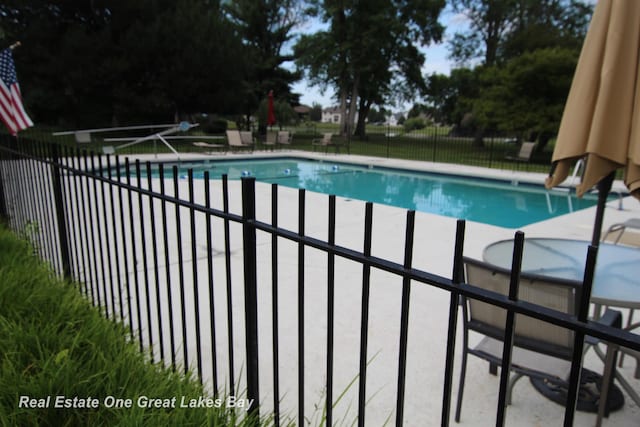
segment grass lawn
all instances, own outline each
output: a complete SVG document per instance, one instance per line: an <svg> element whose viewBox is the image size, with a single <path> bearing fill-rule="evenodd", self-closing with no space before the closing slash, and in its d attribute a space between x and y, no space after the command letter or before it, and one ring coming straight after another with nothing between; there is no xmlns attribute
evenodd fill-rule
<svg viewBox="0 0 640 427"><path fill-rule="evenodd" d="M149 362L135 344L127 340L127 332L123 326L106 319L82 297L73 285L55 278L47 267L33 255L33 248L4 227L0 225L0 426L100 426L111 425L134 426L224 426L248 424L245 409L232 410L226 407L227 399L209 403L220 408L206 409L181 408L181 402L208 397L197 380L174 373L171 369ZM168 407L149 407L152 398L165 399L154 402ZM109 407L116 403L115 398L125 407ZM264 419L261 425L268 425L270 420Z"/></svg>

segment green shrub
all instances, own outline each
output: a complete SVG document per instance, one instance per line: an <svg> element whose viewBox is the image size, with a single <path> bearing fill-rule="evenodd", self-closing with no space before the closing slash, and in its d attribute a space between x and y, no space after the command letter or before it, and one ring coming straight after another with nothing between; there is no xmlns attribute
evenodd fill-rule
<svg viewBox="0 0 640 427"><path fill-rule="evenodd" d="M426 123L424 119L419 117L414 117L416 118L410 118L405 121L403 125L405 132L410 132L414 130L424 129L426 127Z"/></svg>

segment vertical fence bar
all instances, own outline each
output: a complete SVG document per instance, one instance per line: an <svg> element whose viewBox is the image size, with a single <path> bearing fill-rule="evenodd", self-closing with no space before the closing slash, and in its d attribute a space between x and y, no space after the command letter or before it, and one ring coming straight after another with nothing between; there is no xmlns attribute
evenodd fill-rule
<svg viewBox="0 0 640 427"><path fill-rule="evenodd" d="M88 253L91 260L92 269L91 270L91 278L90 287L95 296L95 305L100 308L101 302L98 279L98 261L95 240L93 211L90 194L90 186L89 167L88 154L83 152L84 173L85 172L84 178L83 195L85 190L86 190L85 198L83 202L89 219L87 226L87 242L91 242L87 244L89 249Z"/></svg>
<svg viewBox="0 0 640 427"><path fill-rule="evenodd" d="M111 185L106 183L102 180L100 184L101 190L101 195L104 225L105 233L104 231L105 239L105 248L107 256L103 258L107 263L108 267L109 287L111 298L112 315L115 320L116 316L116 311L114 287L113 280L113 269L111 261L111 242L115 240L115 239L110 238L109 234L108 213L106 199L105 185ZM106 176L104 171L102 157L98 157L99 174L102 179ZM115 228L113 228L112 235L115 230ZM107 155L107 161L109 159Z"/></svg>
<svg viewBox="0 0 640 427"><path fill-rule="evenodd" d="M458 312L460 296L458 292L452 292L450 298L446 355L445 358L445 369L441 426L449 426L451 397L453 377L453 366L455 351L455 339L457 330ZM458 285L462 283L464 279L463 264L463 253L466 221L462 220L457 221L452 277L454 285ZM459 407L456 413L459 414Z"/></svg>
<svg viewBox="0 0 640 427"><path fill-rule="evenodd" d="M574 336L574 344L569 382L565 412L564 425L568 427L573 425L579 389L581 380L582 362L585 334L579 331L575 331ZM577 315L578 320L587 323L590 303L590 299L596 265L598 250L598 246L590 245L588 249L582 288L582 293L580 297L580 304L578 308Z"/></svg>
<svg viewBox="0 0 640 427"><path fill-rule="evenodd" d="M244 275L245 323L245 327L247 370L247 398L253 402L249 410L249 414L257 424L259 414L258 410L259 404L259 369L257 298L257 273L256 250L256 234L255 221L256 217L255 202L255 178L242 178L242 206L243 228L243 253Z"/></svg>
<svg viewBox="0 0 640 427"><path fill-rule="evenodd" d="M198 378L202 385L202 365L201 342L200 316L199 307L198 271L197 260L196 232L195 217L195 210L193 206L195 202L193 174L193 169L188 169L188 193L189 201L191 205L189 209L189 214L191 241L192 271L192 277L194 297L194 311L196 339L196 353Z"/></svg>
<svg viewBox="0 0 640 427"><path fill-rule="evenodd" d="M304 245L301 241L298 245L298 391L299 425L303 425L305 418L304 416L305 384L304 360L305 352L305 268L304 259L305 249ZM299 197L298 216L298 233L303 238L305 231L306 193L304 189L300 189L298 193Z"/></svg>
<svg viewBox="0 0 640 427"><path fill-rule="evenodd" d="M115 207L114 184L111 163L111 156L107 155L106 160L107 176L109 180L109 192L110 210L112 222L112 233L113 253L115 265L116 281L118 292L117 291L120 320L124 323L124 312L122 292L123 291L120 264L120 252L118 246L116 212ZM119 177L120 171L116 170L117 177Z"/></svg>
<svg viewBox="0 0 640 427"><path fill-rule="evenodd" d="M231 396L235 395L234 355L233 320L232 285L231 264L230 233L230 222L226 215L224 221L224 240L226 279L227 315L229 366L229 392ZM226 174L222 174L222 180L223 190L222 194L223 198L223 210L225 214L229 214L229 199L228 178Z"/></svg>
<svg viewBox="0 0 640 427"><path fill-rule="evenodd" d="M74 185L74 193L75 205L78 213L77 218L77 224L78 233L75 237L79 248L79 256L82 260L81 263L82 267L81 276L79 275L78 280L80 280L84 289L84 293L87 298L90 298L89 288L90 282L87 276L90 271L87 266L88 260L88 243L85 247L86 238L86 220L85 222L86 209L84 209L84 201L82 188L82 183L83 181L80 175L80 152L76 149L72 160L72 166L76 172L73 179Z"/></svg>
<svg viewBox="0 0 640 427"><path fill-rule="evenodd" d="M138 336L140 351L144 353L144 345L141 316L140 293L140 286L138 274L138 265L136 239L135 226L133 207L134 202L133 199L131 180L131 171L129 159L125 158L126 181L128 188L127 188L129 212L130 234L131 239L132 271L134 278L135 301L136 307L136 313L138 332ZM132 317L128 321L133 322Z"/></svg>
<svg viewBox="0 0 640 427"><path fill-rule="evenodd" d="M271 244L272 260L271 264L272 276L272 336L273 358L273 381L274 385L273 390L274 396L273 400L274 410L274 426L279 427L280 423L280 407L279 402L280 398L279 383L279 348L278 295L278 237L274 232L271 237ZM278 228L278 188L277 184L272 184L271 189L271 208L272 227Z"/></svg>
<svg viewBox="0 0 640 427"><path fill-rule="evenodd" d="M55 197L47 197L40 203L42 210L41 216L44 226L41 228L50 230L51 235L45 238L46 241L45 246L38 251L49 261L51 266L60 274L64 277L64 271L61 251L58 248L61 242L59 238L52 237L59 231L56 202ZM35 176L29 174L37 173L34 171L25 171L26 175L29 176L28 187L27 205L36 203L34 199L34 194L33 187L37 188L40 183L40 191L52 191L55 184L55 179L53 175L53 168L49 168L48 174L42 174L45 176L50 175L50 182L39 183L38 176L42 182L42 178L39 173ZM37 156L37 145L30 141L25 148L25 155L30 156L23 160L27 165L31 164L35 166L37 162L32 156ZM60 153L61 147L56 145L58 158L56 162L60 168L58 176L61 191L65 191L62 187L62 179L64 175L64 171L61 166L62 159ZM42 169L47 170L47 163L40 163ZM34 214L30 207L26 213L30 216ZM64 197L63 200L62 210L66 213L64 206ZM66 238L69 239L68 233Z"/></svg>
<svg viewBox="0 0 640 427"><path fill-rule="evenodd" d="M162 315L161 306L161 295L159 273L158 250L158 245L156 235L156 225L154 201L154 197L149 195L149 208L152 248L152 257L154 276L154 281L156 297L156 307L158 330L158 342L160 353L160 359L163 363L165 360ZM152 177L151 162L147 161L145 165L147 180L148 191L153 192L152 183Z"/></svg>
<svg viewBox="0 0 640 427"><path fill-rule="evenodd" d="M57 235L57 227L55 232L53 232L54 224L51 220L51 210L47 208L51 202L51 198L36 200L35 194L43 194L52 193L53 182L46 186L42 182L43 178L50 174L41 172L45 171L50 172L50 170L42 160L42 144L34 143L30 143L30 151L31 158L22 160L26 163L27 174L29 175L29 183L32 191L24 194L29 200L29 212L32 216L28 223L32 225L37 224L39 236L36 243L34 234L35 230L30 229L22 230L25 232L29 231L29 237L33 242L35 249L44 259L48 260L58 273L64 275L62 271L62 260L57 266L56 262L60 257L60 251L54 249L55 245L52 235ZM64 195L66 193L64 188L60 188Z"/></svg>
<svg viewBox="0 0 640 427"><path fill-rule="evenodd" d="M59 148L57 145L53 145L52 173L54 198L56 210L56 214L58 226L58 235L62 265L62 271L64 279L71 280L70 254L68 239L68 235L64 205L64 196L62 192L61 175L62 171L60 167Z"/></svg>
<svg viewBox="0 0 640 427"><path fill-rule="evenodd" d="M52 266L55 265L55 261L59 256L59 251L56 250L56 244L54 236L57 232L55 221L56 212L55 199L55 193L52 201L52 197L45 197L40 205L40 216L43 224L38 224L41 228L43 232L49 231L48 235L44 240L46 241L41 250L41 254L46 255L46 259L50 262ZM46 161L50 155L50 150L55 149L52 145L50 149L40 146L33 151L38 152L38 148L42 148L44 161L40 160L40 166L41 172L35 180L35 189L42 194L48 194L53 193L53 168L48 166ZM34 193L32 188L26 189L22 187L27 180L21 180L20 188L24 194ZM24 147L20 153L24 156ZM25 207L22 201L20 206ZM21 171L15 171L19 174ZM53 165L53 161L49 164Z"/></svg>
<svg viewBox="0 0 640 427"><path fill-rule="evenodd" d="M511 367L511 363L514 333L515 329L515 313L511 310L507 310L506 316L501 371L497 415L496 426L504 426L506 414L508 389ZM514 248L512 261L510 282L509 289L509 300L517 303L524 242L524 233L519 231L515 233L514 242Z"/></svg>
<svg viewBox="0 0 640 427"><path fill-rule="evenodd" d="M5 192L5 187L3 177L5 159L4 154L4 149L0 153L0 165L3 165L0 168L0 220L7 223L9 219L9 215L7 207ZM2 143L4 144L4 140Z"/></svg>
<svg viewBox="0 0 640 427"><path fill-rule="evenodd" d="M396 408L396 426L401 427L403 423L405 391L406 369L408 331L410 298L410 293L411 279L403 276L401 310L398 370L397 397ZM407 212L407 217L405 237L405 246L404 269L409 270L412 266L413 246L415 222L415 211L411 210Z"/></svg>
<svg viewBox="0 0 640 427"><path fill-rule="evenodd" d="M136 191L138 194L138 219L140 226L141 253L144 282L145 302L147 318L147 329L149 352L151 362L154 362L152 323L151 307L149 285L149 273L147 257L147 244L146 240L144 207L142 189L141 166L139 159L136 159L135 163L136 183Z"/></svg>
<svg viewBox="0 0 640 427"><path fill-rule="evenodd" d="M104 200L101 204L98 198L98 180L96 175L95 160L95 155L91 155L91 165L92 173L91 180L93 184L93 199L95 207L95 226L97 231L93 241L97 241L98 247L100 271L102 282L102 286L104 298L104 313L106 318L109 319L108 299L106 283L106 278L105 261L103 246L104 248L100 214L100 206L104 207ZM99 281L97 281L95 285L99 287Z"/></svg>
<svg viewBox="0 0 640 427"><path fill-rule="evenodd" d="M358 417L358 427L365 427L366 391L367 354L368 340L369 299L370 293L370 280L371 266L364 262L363 267L362 301L361 306L361 329L360 352L359 377ZM371 257L372 235L372 224L373 206L371 202L367 202L365 210L365 232L363 253L365 257Z"/></svg>
<svg viewBox="0 0 640 427"><path fill-rule="evenodd" d="M73 199L74 190L72 186L73 182L73 175L76 173L70 165L73 154L73 150L64 147L64 156L65 160L64 164L66 171L66 176L64 188L64 191L66 195L65 203L67 207L67 214L70 227L69 230L69 244L71 252L72 262L72 276L77 285L79 290L81 291L80 282L80 275L78 247L77 238L78 232L76 229L77 219L77 206L74 206Z"/></svg>
<svg viewBox="0 0 640 427"><path fill-rule="evenodd" d="M211 351L212 373L213 388L214 396L218 397L218 376L216 342L217 344L216 333L215 310L213 256L212 233L212 217L209 211L211 207L210 178L209 171L204 171L204 178L205 206L207 208L206 219L207 251L208 290L209 294L209 309L211 340Z"/></svg>
<svg viewBox="0 0 640 427"><path fill-rule="evenodd" d="M188 373L189 366L188 357L188 353L186 319L185 294L185 287L182 244L181 219L180 214L180 203L176 201L175 206L176 234L177 240L178 267L179 275L180 304L181 314L182 340L184 370L185 374ZM179 200L179 179L177 166L173 166L172 170L173 174L174 198Z"/></svg>
<svg viewBox="0 0 640 427"><path fill-rule="evenodd" d="M119 208L119 212L121 220L121 231L122 237L121 241L123 250L123 273L125 278L127 302L127 309L129 329L132 342L134 339L133 320L130 273L128 260L130 260L132 267L131 271L135 274L136 269L135 264L135 254L132 250L130 253L127 249L126 236L128 235L125 223L124 194L123 189L120 185L118 188ZM119 157L116 157L115 162L118 173L118 183L123 181ZM125 168L124 172L125 176L125 181L128 185L130 181L129 175L130 173L128 162L128 160L125 160ZM132 227L131 222L128 226Z"/></svg>
<svg viewBox="0 0 640 427"><path fill-rule="evenodd" d="M170 342L171 360L171 365L174 373L176 369L176 359L175 340L173 314L173 304L170 267L169 242L168 236L167 217L165 183L164 168L162 164L159 164L159 174L161 201L161 212L164 250L167 298L168 318Z"/></svg>
<svg viewBox="0 0 640 427"><path fill-rule="evenodd" d="M327 355L326 368L327 372L326 387L326 426L331 427L333 424L333 386L334 364L334 323L335 301L335 254L329 251L327 265ZM328 229L328 244L333 247L335 244L336 230L336 195L329 195L329 202Z"/></svg>
<svg viewBox="0 0 640 427"><path fill-rule="evenodd" d="M36 236L34 235L32 226L39 220L39 211L40 204L35 196L35 192L31 191L24 191L25 203L29 217L26 223L27 227L22 231L32 243L34 250L39 253L42 258L49 260L55 271L61 272L54 260L59 254L59 251L50 252L48 253L39 247L41 242L36 240ZM31 188L35 188L36 176L35 167L37 162L34 158L34 150L32 146L22 161L24 165L23 170L26 179L22 181ZM64 189L61 190L64 195Z"/></svg>

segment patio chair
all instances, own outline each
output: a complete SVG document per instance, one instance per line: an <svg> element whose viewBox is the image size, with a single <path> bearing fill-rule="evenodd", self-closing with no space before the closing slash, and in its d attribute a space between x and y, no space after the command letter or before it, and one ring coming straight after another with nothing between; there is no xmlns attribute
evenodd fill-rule
<svg viewBox="0 0 640 427"><path fill-rule="evenodd" d="M278 142L278 132L276 131L271 130L267 130L265 139L263 143L263 145L272 148L270 149L277 148Z"/></svg>
<svg viewBox="0 0 640 427"><path fill-rule="evenodd" d="M574 331L522 315L516 315L513 344L511 368L514 375L510 378L506 396L506 405L511 403L512 390L517 380L524 376L543 381L562 396L562 389L566 389L571 366L574 338ZM456 423L460 420L467 361L467 356L471 354L489 362L491 374L497 374L497 368L502 362L502 351L506 320L506 310L502 308L472 299L463 297L461 301L463 310L463 343L462 364L455 417ZM552 279L541 276L521 274L519 285L519 299L569 314L575 315L579 302L581 283L562 279ZM508 296L511 271L465 257L464 262L467 283L479 287ZM615 350L614 346L608 346L604 375L602 379L602 396L614 389L609 387L614 374ZM610 310L601 318L601 322L620 327L621 313ZM469 331L485 335L479 344L473 348L469 346ZM612 408L603 402L598 403L598 426L603 416Z"/></svg>
<svg viewBox="0 0 640 427"><path fill-rule="evenodd" d="M601 241L616 244L621 244L629 246L640 247L640 218L632 218L620 223L616 223L611 225L603 236ZM640 379L640 352L627 349L621 349L621 353L620 357L619 366L623 365L624 356L627 354L636 359L635 378ZM633 323L633 319L635 312L634 308L629 310L625 329L632 330L640 327L640 322Z"/></svg>
<svg viewBox="0 0 640 427"><path fill-rule="evenodd" d="M328 152L328 148L331 146L335 148L336 153L338 153L340 145L332 141L333 133L324 133L322 139L316 139L312 140L313 149L315 152L316 147L325 147L325 153Z"/></svg>
<svg viewBox="0 0 640 427"><path fill-rule="evenodd" d="M277 138L278 144L283 145L291 145L292 143L292 136L291 132L287 131L279 131L277 135Z"/></svg>
<svg viewBox="0 0 640 427"><path fill-rule="evenodd" d="M226 133L229 147L232 151L243 150L253 150L255 144L249 143L251 144L246 144L242 141L241 132L238 130L227 130Z"/></svg>
<svg viewBox="0 0 640 427"><path fill-rule="evenodd" d="M603 236L602 241L607 241L616 244L623 244L631 246L640 247L640 218L631 218L624 222L611 225Z"/></svg>
<svg viewBox="0 0 640 427"><path fill-rule="evenodd" d="M508 160L519 162L529 162L531 158L535 144L535 142L523 142L521 146L519 151L516 156L504 156Z"/></svg>

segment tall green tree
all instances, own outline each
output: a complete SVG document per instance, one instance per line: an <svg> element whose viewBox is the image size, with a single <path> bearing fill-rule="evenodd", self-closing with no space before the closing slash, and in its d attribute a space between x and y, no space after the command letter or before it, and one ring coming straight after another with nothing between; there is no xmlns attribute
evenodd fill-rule
<svg viewBox="0 0 640 427"><path fill-rule="evenodd" d="M456 32L449 43L450 57L460 64L468 64L479 58L484 66L491 66L535 49L554 47L579 48L589 23L592 7L581 0L451 0L453 10L467 17L469 24L468 29Z"/></svg>
<svg viewBox="0 0 640 427"><path fill-rule="evenodd" d="M235 32L243 41L246 58L248 65L248 74L244 77L242 94L248 124L248 117L255 112L261 102L265 100L269 91L273 90L275 99L297 105L299 97L292 92L291 85L300 79L300 73L287 69L284 64L295 59L288 51L288 45L294 36L293 30L300 22L303 16L302 2L298 0L236 0L231 2L226 2L224 8L226 14L234 25Z"/></svg>
<svg viewBox="0 0 640 427"><path fill-rule="evenodd" d="M458 98L461 102L454 108L458 112L454 117L449 107L446 111L451 121L459 125L461 107L467 109L463 117L473 117L472 122L479 127L476 143L481 144L482 130L500 130L514 132L524 135L536 135L541 140L538 149L543 148L551 135L556 131L579 53L590 19L592 8L582 1L574 0L454 0L454 10L464 13L470 19L469 31L456 34L450 46L450 55L461 63L482 59L474 69L477 92L474 98ZM442 92L438 92L438 85L432 85L430 95L435 100L442 98L453 99L447 93L451 88L445 86ZM444 79L447 83L454 86L459 83Z"/></svg>
<svg viewBox="0 0 640 427"><path fill-rule="evenodd" d="M14 40L22 40L22 47L16 54L25 102L36 122L70 126L116 124L138 122L142 120L165 121L199 112L231 112L236 109L239 77L246 74L240 39L234 36L216 1L198 0L141 0L134 2L123 0L65 1L9 0L0 5L0 23Z"/></svg>
<svg viewBox="0 0 640 427"><path fill-rule="evenodd" d="M483 68L480 77L484 84L473 106L474 117L485 128L491 128L517 135L522 139L538 141L538 150L542 150L553 134L557 132L577 61L575 51L564 48L548 48L526 53L511 60L503 67Z"/></svg>
<svg viewBox="0 0 640 427"><path fill-rule="evenodd" d="M327 29L300 38L295 48L298 66L305 71L311 82L333 88L338 95L343 120L341 134L347 134L354 129L353 123L357 112L359 118L354 132L363 137L365 120L370 109L374 104L383 105L395 97L408 97L425 88L420 69L425 59L418 47L440 40L443 29L437 20L444 5L444 0L373 0L366 2L355 0L319 0L314 3L319 18L328 25Z"/></svg>

